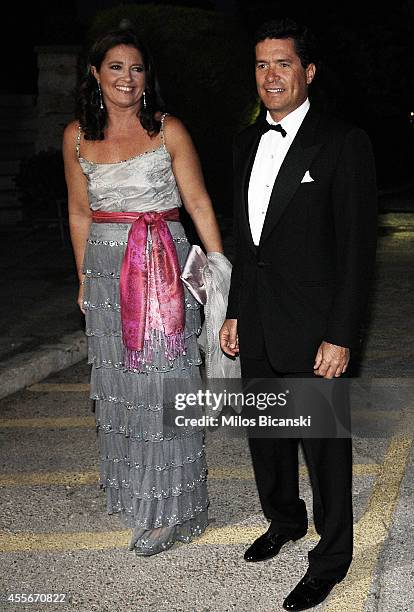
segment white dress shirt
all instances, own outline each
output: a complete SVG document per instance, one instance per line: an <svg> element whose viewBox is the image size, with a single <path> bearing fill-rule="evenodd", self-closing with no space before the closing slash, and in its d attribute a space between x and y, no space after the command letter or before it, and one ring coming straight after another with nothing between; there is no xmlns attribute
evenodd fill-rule
<svg viewBox="0 0 414 612"><path fill-rule="evenodd" d="M285 138L279 132L272 130L262 135L251 172L248 193L248 211L250 228L254 244L258 246L268 206L274 183L286 155L310 107L309 99L307 99L299 107L290 113L279 122L286 132ZM267 122L272 125L278 124L271 117L269 110L266 116Z"/></svg>

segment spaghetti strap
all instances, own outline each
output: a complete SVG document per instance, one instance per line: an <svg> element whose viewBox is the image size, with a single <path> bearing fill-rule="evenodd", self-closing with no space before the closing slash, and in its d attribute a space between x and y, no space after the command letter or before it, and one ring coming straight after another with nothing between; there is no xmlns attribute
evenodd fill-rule
<svg viewBox="0 0 414 612"><path fill-rule="evenodd" d="M168 113L163 113L160 120L161 122L160 135L162 144L165 148L166 145L165 144L164 125L164 121L166 116L168 116Z"/></svg>
<svg viewBox="0 0 414 612"><path fill-rule="evenodd" d="M78 159L79 159L80 155L80 145L82 129L80 124L78 130L76 145L76 151Z"/></svg>

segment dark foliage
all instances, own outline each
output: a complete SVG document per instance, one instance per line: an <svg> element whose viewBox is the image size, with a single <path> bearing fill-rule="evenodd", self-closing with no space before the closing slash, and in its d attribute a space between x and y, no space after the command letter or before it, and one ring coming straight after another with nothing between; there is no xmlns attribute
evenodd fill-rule
<svg viewBox="0 0 414 612"><path fill-rule="evenodd" d="M166 110L182 119L190 131L201 157L208 188L213 198L216 209L229 212L230 203L231 149L233 136L251 121L257 106L253 74L252 48L244 30L236 18L211 11L171 6L137 5L124 5L97 14L91 28L89 39L93 40L100 34L118 26L122 19L130 20L148 47L155 62Z"/></svg>

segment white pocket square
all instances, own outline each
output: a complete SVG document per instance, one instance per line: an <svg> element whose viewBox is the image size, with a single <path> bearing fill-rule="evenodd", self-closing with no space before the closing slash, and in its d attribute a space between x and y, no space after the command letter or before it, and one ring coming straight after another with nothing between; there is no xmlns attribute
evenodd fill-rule
<svg viewBox="0 0 414 612"><path fill-rule="evenodd" d="M311 176L309 172L310 171L306 171L306 172L301 181L301 183L312 182L314 182L314 180Z"/></svg>

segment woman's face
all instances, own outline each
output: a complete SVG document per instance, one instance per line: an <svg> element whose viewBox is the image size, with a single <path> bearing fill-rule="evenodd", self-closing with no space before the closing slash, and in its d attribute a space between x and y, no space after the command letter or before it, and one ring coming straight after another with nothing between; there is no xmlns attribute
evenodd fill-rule
<svg viewBox="0 0 414 612"><path fill-rule="evenodd" d="M102 62L99 72L92 65L92 73L100 84L105 105L109 109L111 105L125 108L141 104L141 99L145 86L145 69L141 53L135 47L128 45L119 45L108 50Z"/></svg>

